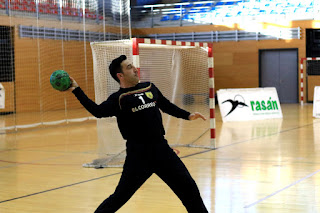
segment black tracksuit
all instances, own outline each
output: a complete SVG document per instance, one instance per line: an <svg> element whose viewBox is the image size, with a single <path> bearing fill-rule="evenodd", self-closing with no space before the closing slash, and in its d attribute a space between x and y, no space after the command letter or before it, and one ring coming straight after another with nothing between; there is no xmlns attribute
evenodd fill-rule
<svg viewBox="0 0 320 213"><path fill-rule="evenodd" d="M162 117L159 109L166 113L179 118L188 119L190 113L178 107L165 98L156 86L149 82L139 83L135 86L130 88L121 88L116 92L110 95L108 99L99 105L89 99L79 87L72 91L84 107L93 115L98 118L116 116L120 131L124 139L126 139L127 154L120 181L114 193L108 198L102 202L95 212L98 213L111 213L115 212L126 203L141 185L154 173L158 175L174 192L180 199L188 211L194 213L204 213L208 212L205 207L196 184L189 173L187 169L180 159L170 147L164 137L165 131L162 122Z"/></svg>

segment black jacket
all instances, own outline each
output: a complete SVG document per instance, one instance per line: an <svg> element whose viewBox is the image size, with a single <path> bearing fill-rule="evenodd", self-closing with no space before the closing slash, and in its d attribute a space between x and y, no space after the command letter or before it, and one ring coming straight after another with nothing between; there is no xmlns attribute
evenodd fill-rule
<svg viewBox="0 0 320 213"><path fill-rule="evenodd" d="M84 107L94 116L98 118L116 116L120 131L124 139L131 140L147 141L158 138L163 138L165 131L162 122L162 117L159 109L163 110L162 111L178 118L182 118L188 120L190 113L178 107L165 98L157 87L153 83L147 82L139 83L135 86L130 88L121 88L116 92L110 95L108 99L99 105L89 99L79 87L72 91Z"/></svg>

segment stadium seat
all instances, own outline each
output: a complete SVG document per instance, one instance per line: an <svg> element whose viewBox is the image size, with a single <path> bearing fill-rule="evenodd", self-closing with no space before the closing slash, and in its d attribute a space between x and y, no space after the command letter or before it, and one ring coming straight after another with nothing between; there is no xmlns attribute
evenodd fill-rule
<svg viewBox="0 0 320 213"><path fill-rule="evenodd" d="M187 13L198 13L199 9L195 8L191 8Z"/></svg>
<svg viewBox="0 0 320 213"><path fill-rule="evenodd" d="M182 8L189 8L193 7L193 4L192 3L188 4L182 5ZM181 8L181 5L175 5L174 8Z"/></svg>
<svg viewBox="0 0 320 213"><path fill-rule="evenodd" d="M180 15L174 15L172 19L171 20L171 21L175 21L180 20L181 16L180 18Z"/></svg>
<svg viewBox="0 0 320 213"><path fill-rule="evenodd" d="M279 13L275 10L272 10L270 13L272 15L277 14Z"/></svg>
<svg viewBox="0 0 320 213"><path fill-rule="evenodd" d="M261 15L265 15L266 14L266 10L259 10L259 14Z"/></svg>
<svg viewBox="0 0 320 213"><path fill-rule="evenodd" d="M225 4L223 5L227 6L234 5L236 3L234 2L225 2Z"/></svg>
<svg viewBox="0 0 320 213"><path fill-rule="evenodd" d="M36 12L36 8L32 6L28 5L25 5L25 7L23 9L28 12Z"/></svg>
<svg viewBox="0 0 320 213"><path fill-rule="evenodd" d="M207 3L206 3L202 6L209 7L210 7L214 4L211 2Z"/></svg>
<svg viewBox="0 0 320 213"><path fill-rule="evenodd" d="M86 16L86 18L95 19L96 19L97 16L96 15L95 13L94 15L91 11L91 13L87 13Z"/></svg>
<svg viewBox="0 0 320 213"><path fill-rule="evenodd" d="M192 6L195 7L203 7L205 5L202 3L196 3Z"/></svg>
<svg viewBox="0 0 320 213"><path fill-rule="evenodd" d="M221 6L225 4L225 2L217 2L217 4L216 2L214 6Z"/></svg>
<svg viewBox="0 0 320 213"><path fill-rule="evenodd" d="M169 21L170 20L170 16L168 15L164 16L163 16L160 21Z"/></svg>
<svg viewBox="0 0 320 213"><path fill-rule="evenodd" d="M210 12L210 8L201 8L199 11L199 13L205 13Z"/></svg>
<svg viewBox="0 0 320 213"><path fill-rule="evenodd" d="M194 20L194 17L189 15L190 14L187 14L183 16L182 20Z"/></svg>
<svg viewBox="0 0 320 213"><path fill-rule="evenodd" d="M55 4L51 3L47 6L49 6L49 8L56 9L59 7Z"/></svg>
<svg viewBox="0 0 320 213"><path fill-rule="evenodd" d="M225 16L226 17L233 17L233 14L231 12L227 12Z"/></svg>
<svg viewBox="0 0 320 213"><path fill-rule="evenodd" d="M50 14L54 14L57 15L58 14L58 10L55 8L50 8L49 11Z"/></svg>
<svg viewBox="0 0 320 213"><path fill-rule="evenodd" d="M306 9L306 13L313 13L314 12L314 8L313 7L309 7L307 8Z"/></svg>
<svg viewBox="0 0 320 213"><path fill-rule="evenodd" d="M11 4L10 7L11 10L20 10L19 5L13 4Z"/></svg>
<svg viewBox="0 0 320 213"><path fill-rule="evenodd" d="M35 6L35 1L29 1L31 0L27 1L27 5Z"/></svg>
<svg viewBox="0 0 320 213"><path fill-rule="evenodd" d="M238 12L235 17L242 16L242 14L243 16L242 11L238 11Z"/></svg>
<svg viewBox="0 0 320 213"><path fill-rule="evenodd" d="M76 8L71 8L71 16L78 16L78 9Z"/></svg>

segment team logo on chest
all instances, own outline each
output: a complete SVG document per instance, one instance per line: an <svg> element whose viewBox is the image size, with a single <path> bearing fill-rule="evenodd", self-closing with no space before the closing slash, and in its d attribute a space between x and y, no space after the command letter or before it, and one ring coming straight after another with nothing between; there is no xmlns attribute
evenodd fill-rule
<svg viewBox="0 0 320 213"><path fill-rule="evenodd" d="M149 99L153 99L153 95L152 92L145 92L145 94Z"/></svg>
<svg viewBox="0 0 320 213"><path fill-rule="evenodd" d="M135 112L143 110L151 107L155 107L156 106L155 102L146 103L145 99L143 98L143 94L145 94L149 99L153 99L153 95L152 92L144 92L146 93L134 94L134 97L138 97L142 103L143 104L132 108L132 112Z"/></svg>

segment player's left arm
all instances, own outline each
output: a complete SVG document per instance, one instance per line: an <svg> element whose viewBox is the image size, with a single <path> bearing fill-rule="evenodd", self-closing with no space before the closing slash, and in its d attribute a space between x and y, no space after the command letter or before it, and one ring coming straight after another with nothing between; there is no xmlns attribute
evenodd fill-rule
<svg viewBox="0 0 320 213"><path fill-rule="evenodd" d="M207 120L206 119L201 113L197 112L192 113L188 112L187 111L180 108L174 104L169 101L160 91L156 86L154 86L156 89L158 94L158 98L157 103L160 109L164 112L178 118L182 118L186 120L194 120L200 118L202 118L203 120Z"/></svg>

